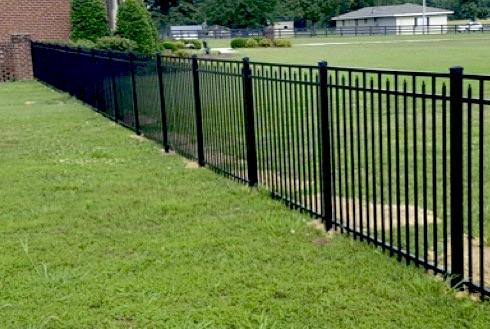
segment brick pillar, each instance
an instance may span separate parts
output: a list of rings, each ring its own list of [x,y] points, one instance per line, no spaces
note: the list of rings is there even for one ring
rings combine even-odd
[[[32,56],[31,51],[31,39],[30,35],[26,34],[15,34],[11,36],[11,61],[12,65],[13,73],[15,80],[32,80],[33,78]]]

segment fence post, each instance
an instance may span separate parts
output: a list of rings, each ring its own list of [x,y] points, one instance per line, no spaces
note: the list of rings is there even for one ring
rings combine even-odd
[[[320,98],[319,121],[319,127],[321,135],[321,149],[322,153],[321,162],[321,173],[323,190],[322,191],[322,209],[324,225],[327,231],[331,230],[333,225],[332,214],[331,176],[330,149],[330,131],[329,118],[328,79],[328,66],[327,62],[323,61],[319,63],[320,92],[319,93]]]
[[[94,97],[93,95],[94,101],[93,99],[94,104],[93,105],[96,111],[99,112],[100,110],[98,105],[98,101],[99,91],[98,84],[99,80],[98,69],[93,70],[95,71],[94,78],[95,76]],[[95,67],[97,67],[97,60],[95,54],[95,49],[91,49],[90,51],[91,57],[92,62]]]
[[[192,55],[192,70],[194,91],[195,109],[196,122],[197,144],[198,162],[199,166],[205,166],[204,151],[204,140],[202,120],[202,113],[200,95],[200,85],[199,76],[197,55]]]
[[[258,182],[257,163],[256,141],[255,136],[254,102],[253,95],[253,90],[252,71],[251,71],[249,58],[245,57],[243,60],[242,74],[243,80],[243,94],[245,127],[247,151],[248,182],[250,187],[256,186]]]
[[[134,119],[135,131],[137,135],[141,135],[140,129],[139,118],[138,103],[137,98],[136,85],[134,61],[134,54],[130,52],[130,67],[131,75],[132,89],[133,107]]]
[[[117,95],[116,80],[116,76],[115,78],[116,72],[114,66],[113,52],[109,52],[110,71],[111,79],[111,84],[113,100],[114,110],[114,120],[116,123],[118,122],[119,112]]]
[[[157,55],[157,70],[159,86],[160,105],[162,132],[162,141],[164,149],[167,154],[169,151],[168,135],[167,128],[166,105],[165,102],[163,84],[162,58],[160,52]]]
[[[462,101],[463,93],[463,68],[458,66],[450,68],[450,176],[450,181],[451,203],[450,207],[451,213],[451,273],[453,277],[451,280],[451,285],[456,286],[460,284],[464,277],[464,273],[463,220],[463,122],[463,105]]]

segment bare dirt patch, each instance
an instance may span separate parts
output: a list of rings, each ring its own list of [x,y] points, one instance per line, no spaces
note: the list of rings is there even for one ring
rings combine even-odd
[[[420,207],[416,208],[410,204],[407,208],[405,205],[400,205],[399,210],[396,204],[375,204],[354,198],[335,197],[332,201],[332,205],[335,217],[338,218],[342,217],[344,223],[349,215],[351,228],[361,229],[374,228],[380,229],[384,226],[386,229],[391,224],[394,228],[398,226],[397,218],[398,210],[400,214],[400,226],[416,226],[423,227],[424,223],[424,209]],[[425,214],[427,225],[434,224],[434,217],[432,211],[426,210]],[[321,195],[317,195],[318,203],[321,204]],[[359,220],[362,214],[363,221],[362,228]],[[368,216],[370,220],[368,224],[367,220]],[[354,224],[354,214],[356,219]],[[382,219],[384,216],[384,224]]]
[[[320,247],[329,244],[335,237],[335,236],[339,234],[337,231],[333,230],[329,231],[330,232],[325,231],[325,227],[323,223],[319,219],[308,222],[308,226],[309,226],[323,233],[320,237],[317,237],[311,242],[315,245]]]
[[[139,135],[135,134],[131,134],[130,136],[129,134],[129,137],[136,140],[140,142],[147,141],[146,137],[143,134]]]
[[[161,150],[162,155],[169,156],[175,156],[176,154],[175,152],[171,150],[168,152],[167,153],[163,147]]]
[[[465,277],[469,279],[470,273],[469,268],[471,263],[472,269],[472,273],[471,274],[474,282],[479,283],[480,281],[480,273],[482,269],[480,266],[480,239],[473,238],[469,242],[469,236],[465,234],[464,237],[464,259]],[[485,246],[485,243],[483,241],[483,257],[484,255],[483,272],[485,277],[484,282],[486,286],[490,285],[490,246]],[[448,251],[448,266],[451,267],[451,241],[448,239],[446,247]],[[437,260],[440,265],[444,262],[443,248],[438,252],[438,256]],[[429,252],[429,257],[434,260],[434,253],[432,249]],[[471,262],[470,261],[470,257],[469,248],[471,244]],[[440,244],[444,247],[443,241],[440,241]]]
[[[199,168],[199,164],[197,162],[186,159],[184,160],[185,168],[188,169],[197,169]]]

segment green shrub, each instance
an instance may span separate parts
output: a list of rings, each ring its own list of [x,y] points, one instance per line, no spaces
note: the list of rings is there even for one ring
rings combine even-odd
[[[266,38],[262,38],[262,40],[261,38],[259,42],[258,40],[258,46],[261,47],[272,47],[273,45],[273,44],[272,40]]]
[[[160,43],[160,47],[159,47],[161,51],[163,50],[167,50],[176,51],[177,49],[177,47],[174,42],[170,41],[164,41]]]
[[[190,57],[191,55],[190,53],[182,49],[180,49],[175,52],[175,56],[180,57]]]
[[[92,41],[90,40],[80,39],[76,41],[71,40],[68,45],[70,46],[77,47],[85,48],[89,49],[97,47],[96,46],[96,44]]]
[[[135,41],[123,38],[117,36],[114,36],[110,37],[103,37],[97,40],[96,44],[94,45],[99,49],[107,49],[119,51],[124,51],[129,52],[134,51],[137,47],[137,45]]]
[[[117,27],[116,34],[121,37],[135,41],[137,45],[136,51],[137,51],[147,54],[153,53],[157,51],[157,32],[153,22],[149,13],[141,0],[125,0],[119,7],[117,18]]]
[[[252,38],[248,38],[250,39],[247,39],[245,46],[247,48],[256,48],[258,46],[258,42],[254,39]]]
[[[290,40],[282,39],[275,39],[273,42],[273,43],[275,47],[286,48],[290,48],[292,45]]]
[[[161,51],[166,50],[170,50],[173,52],[174,52],[180,49],[183,49],[185,46],[184,42],[180,41],[176,41],[166,40],[165,41],[161,41],[159,44],[159,50]]]
[[[175,46],[176,44],[177,49],[184,49],[185,47],[185,43],[182,41],[174,41]]]
[[[231,40],[231,48],[245,48],[248,39],[244,38],[236,38]]]
[[[193,44],[194,48],[194,49],[199,50],[203,48],[203,44],[201,40],[190,40],[190,43]]]
[[[110,35],[110,32],[107,19],[105,4],[100,0],[72,0],[71,5],[71,37],[73,41],[82,40],[86,40],[95,41],[101,37]]]

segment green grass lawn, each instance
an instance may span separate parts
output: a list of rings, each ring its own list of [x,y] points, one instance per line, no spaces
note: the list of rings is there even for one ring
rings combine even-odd
[[[100,116],[76,101],[37,83],[13,83],[0,85],[0,180],[0,223],[0,328],[326,328],[486,328],[490,320],[490,304],[459,297],[443,282],[413,267],[405,267],[376,249],[347,237],[335,235],[327,236],[307,225],[309,218],[286,208],[263,193],[235,183],[206,169],[194,169],[179,156],[165,155],[157,144],[134,137],[132,133]]]
[[[293,48],[283,48],[269,49],[265,48],[245,49],[240,49],[237,58],[248,56],[253,61],[262,61],[280,63],[316,65],[319,61],[324,60],[328,61],[330,65],[354,67],[383,68],[445,72],[453,65],[460,65],[464,67],[466,72],[490,74],[490,62],[487,58],[490,54],[490,34],[474,33],[476,34],[453,35],[455,34],[422,36],[388,36],[295,38],[291,40],[293,44]],[[209,40],[210,47],[229,47],[229,40]],[[320,44],[327,43],[323,45],[309,46],[306,44]]]

